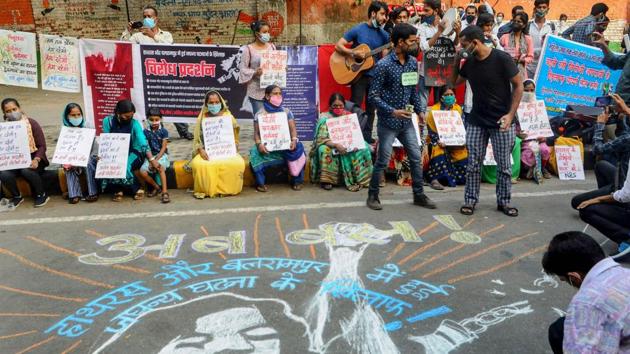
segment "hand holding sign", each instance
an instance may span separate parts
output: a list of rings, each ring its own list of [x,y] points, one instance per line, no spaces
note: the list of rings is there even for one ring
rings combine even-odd
[[[327,119],[326,123],[330,138],[333,142],[333,143],[341,145],[346,151],[356,151],[365,148],[365,142],[362,135],[357,115],[354,114],[343,116]]]
[[[233,129],[232,117],[226,116],[207,118],[202,121],[202,128],[204,139],[204,147],[209,161],[230,158],[237,154]]]
[[[11,170],[31,167],[32,161],[28,141],[26,123],[23,121],[14,121],[10,122],[4,122],[0,123],[0,170]]]
[[[549,137],[554,135],[549,122],[545,104],[543,100],[537,100],[534,102],[520,102],[518,110],[518,117],[521,129],[523,133],[527,134],[527,139],[533,139]]]
[[[63,126],[61,130],[53,157],[52,162],[64,165],[77,166],[83,167],[87,166],[95,134],[95,129],[83,128],[76,128]]]
[[[269,50],[260,52],[261,58],[260,69],[262,69],[262,73],[260,76],[260,84],[261,88],[265,88],[270,85],[274,84],[284,88],[286,85],[287,70],[288,52],[283,50]]]
[[[466,132],[460,114],[456,111],[433,111],[432,115],[437,128],[440,141],[446,146],[462,146],[466,144]]]
[[[260,114],[258,120],[261,141],[266,150],[270,152],[290,149],[291,145],[291,137],[288,122],[288,118],[286,112],[278,112],[280,113]]]
[[[130,134],[110,133],[99,135],[99,159],[96,171],[96,178],[107,179],[126,178],[128,156],[130,139]]]

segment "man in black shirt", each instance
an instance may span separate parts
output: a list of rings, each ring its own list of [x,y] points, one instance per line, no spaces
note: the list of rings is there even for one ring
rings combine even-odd
[[[523,91],[522,79],[517,68],[509,54],[486,46],[482,29],[477,26],[470,26],[460,33],[460,43],[464,49],[458,55],[455,62],[462,64],[456,65],[452,79],[454,85],[458,85],[468,80],[473,93],[473,109],[467,120],[466,133],[466,145],[469,151],[465,191],[465,203],[460,210],[463,215],[472,215],[479,198],[481,174],[481,166],[489,139],[492,143],[494,155],[497,164],[497,185],[496,190],[498,210],[509,216],[518,216],[518,210],[510,206],[511,198],[511,154],[515,139],[514,119]]]

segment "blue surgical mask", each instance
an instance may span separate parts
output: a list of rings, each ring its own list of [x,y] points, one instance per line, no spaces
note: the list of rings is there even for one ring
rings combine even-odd
[[[261,34],[260,35],[260,39],[263,43],[267,43],[270,42],[271,38],[271,35],[268,33],[263,33]]]
[[[218,114],[221,110],[222,109],[222,105],[219,103],[217,104],[207,104],[208,111],[212,114],[214,115]]]
[[[430,15],[432,16],[425,16],[422,22],[432,26],[434,23],[435,19],[435,15]]]
[[[450,107],[454,105],[456,100],[455,101],[455,96],[443,96],[442,100],[445,105]]]
[[[75,127],[79,127],[83,122],[83,117],[81,116],[79,117],[68,117],[68,121],[71,125]]]
[[[152,18],[144,18],[143,21],[143,26],[149,28],[154,28],[156,24],[154,19]]]

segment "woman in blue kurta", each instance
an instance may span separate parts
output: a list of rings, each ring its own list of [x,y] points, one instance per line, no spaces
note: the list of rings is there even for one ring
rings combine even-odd
[[[141,123],[134,119],[135,107],[130,100],[120,100],[116,105],[114,115],[106,117],[103,121],[102,133],[117,133],[130,134],[130,140],[128,156],[126,177],[121,179],[102,179],[102,189],[114,192],[113,201],[118,202],[122,200],[123,196],[123,191],[130,190],[134,195],[135,200],[144,199],[144,190],[140,189],[139,178],[139,171],[146,157],[155,170],[159,168],[158,162],[152,154],[145,136],[143,130]]]

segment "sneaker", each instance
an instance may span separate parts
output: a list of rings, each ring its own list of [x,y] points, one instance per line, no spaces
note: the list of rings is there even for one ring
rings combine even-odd
[[[630,248],[630,243],[624,242],[622,242],[618,247],[618,252],[621,253],[625,251],[626,249]]]
[[[50,199],[50,197],[45,194],[41,195],[43,196],[39,196],[35,197],[35,202],[34,207],[37,208],[42,207],[46,205]]]
[[[368,194],[367,204],[367,207],[373,210],[382,210],[382,206],[379,199],[377,195]]]
[[[23,203],[24,199],[23,197],[14,197],[11,199],[11,203],[13,206],[13,208],[16,208]]]
[[[423,194],[414,195],[414,199],[413,204],[416,205],[430,209],[436,209],[437,207],[436,205],[426,194],[422,193]]]

